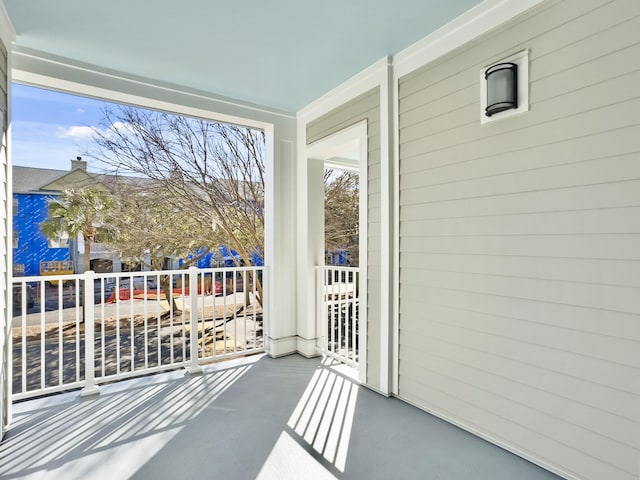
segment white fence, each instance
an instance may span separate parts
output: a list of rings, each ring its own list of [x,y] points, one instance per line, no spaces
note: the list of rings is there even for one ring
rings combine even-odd
[[[317,267],[317,282],[319,295],[318,302],[318,330],[323,354],[338,361],[354,367],[358,367],[359,355],[359,336],[360,280],[359,268],[330,266]]]
[[[12,399],[18,400],[75,388],[84,388],[88,394],[98,384],[180,367],[198,370],[200,363],[264,351],[262,301],[263,267],[197,269],[192,267],[188,270],[97,274],[93,272],[74,275],[23,277],[13,279],[13,317],[10,331]]]

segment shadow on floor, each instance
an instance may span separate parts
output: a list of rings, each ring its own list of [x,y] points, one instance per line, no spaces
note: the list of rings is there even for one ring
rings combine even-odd
[[[0,447],[0,478],[125,479],[322,479],[439,479],[544,480],[558,477],[506,451],[396,399],[385,398],[356,384],[328,365],[322,365],[319,359],[307,359],[295,355],[274,360],[264,356],[256,356],[206,367],[204,376],[190,376],[175,372],[132,380],[101,387],[101,395],[95,398],[79,400],[76,392],[22,403],[15,406],[13,427]]]

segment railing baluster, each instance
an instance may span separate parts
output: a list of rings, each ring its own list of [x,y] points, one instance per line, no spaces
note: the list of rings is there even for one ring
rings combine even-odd
[[[206,322],[204,294],[205,292],[205,280],[204,273],[200,274],[199,272],[198,277],[198,286],[197,290],[198,298],[202,303],[202,314],[198,317],[201,321],[202,327],[202,342],[200,350],[202,353],[202,358],[206,358]]]
[[[248,305],[247,300],[250,299],[249,294],[250,296],[248,281],[248,273],[250,273],[246,270],[242,272],[243,284],[243,301],[244,299],[243,308],[243,337],[244,343],[241,350],[247,350],[247,323]],[[237,346],[237,339],[236,344]]]
[[[94,331],[95,324],[94,313],[94,286],[95,272],[91,271],[87,271],[83,276],[84,284],[84,300],[83,304],[84,308],[85,350],[85,385],[81,393],[83,397],[95,395],[99,393],[98,389],[95,384],[95,354]]]
[[[46,345],[45,332],[46,325],[45,310],[45,292],[43,287],[40,293],[40,302],[41,308],[40,317],[41,325],[40,323],[41,343],[41,361],[40,365],[41,375],[41,388],[44,389],[45,387],[45,349]],[[26,304],[26,293],[24,289],[23,291],[25,296],[22,302],[23,311]]]
[[[147,369],[148,367],[148,354],[149,356],[148,347],[148,323],[147,300],[148,296],[147,287],[147,277],[143,277],[143,292],[144,303],[143,308],[144,318],[143,323],[144,323],[143,327],[144,347],[143,351],[144,357],[144,368]],[[132,362],[134,360],[132,354]]]
[[[190,339],[190,349],[191,359],[189,369],[189,373],[194,374],[202,373],[202,369],[199,364],[198,339],[198,317],[197,312],[198,308],[197,287],[197,281],[198,271],[196,267],[189,267],[189,287],[190,313],[189,317],[190,321],[190,328],[191,332]],[[204,331],[203,333],[203,341],[204,339]]]
[[[183,351],[182,356],[183,361],[186,365],[187,360],[186,339],[186,333],[185,310],[185,300],[186,300],[184,291],[185,287],[185,274],[181,273],[181,281],[182,303],[181,326],[182,348]]]
[[[120,349],[121,345],[120,330],[120,308],[121,304],[120,299],[120,277],[116,277],[115,293],[116,297],[116,360],[116,375],[120,374],[121,369],[120,366]]]
[[[234,293],[233,316],[233,331],[234,329],[233,337],[233,341],[232,345],[233,353],[235,353],[237,349],[237,313],[238,309],[237,304],[238,304],[237,299],[238,294],[237,292],[238,288],[237,281],[237,273],[235,270],[233,273],[233,282],[234,288],[233,286]],[[244,294],[241,295],[244,297]]]
[[[27,329],[26,306],[26,291],[25,293],[25,300],[22,300],[21,309],[22,307],[21,314],[22,338],[21,348],[22,350],[22,360],[21,364],[22,370],[22,387],[21,392],[27,392],[27,346],[26,342],[27,337],[26,333]],[[22,288],[26,290],[26,283],[22,283]],[[41,306],[42,309],[42,303]]]
[[[106,349],[105,326],[105,304],[106,298],[104,297],[105,293],[105,289],[104,278],[102,278],[101,283],[101,312],[100,316],[101,330],[101,375],[103,378],[106,374],[106,354],[105,349]],[[114,294],[116,293],[114,289]]]
[[[130,372],[135,372],[135,365],[134,361],[135,357],[135,347],[134,314],[135,309],[134,302],[134,296],[135,291],[134,286],[134,277],[133,274],[130,278],[129,288],[130,292],[129,297],[130,312],[129,316],[130,322]]]
[[[359,325],[358,321],[359,315],[359,292],[360,272],[356,271],[354,274],[354,292],[353,296],[354,300],[352,310],[353,314],[352,333],[352,348],[354,365],[358,363],[357,340],[357,333],[359,330]]]
[[[80,342],[80,335],[81,313],[82,305],[80,300],[81,296],[80,288],[81,282],[80,278],[76,278],[75,282],[76,286],[75,305],[75,318],[76,322],[75,329],[76,335],[76,340],[75,344],[76,348],[76,382],[81,382],[80,367],[81,363]]]
[[[227,315],[227,293],[228,295],[227,288],[227,270],[224,271],[223,292],[223,320],[222,318],[223,324],[223,356],[227,353],[226,349],[227,339],[227,321],[226,323]],[[214,350],[217,354],[217,349],[214,345]]]
[[[252,285],[253,303],[252,315],[253,325],[253,343],[252,345],[253,349],[257,349],[257,320],[256,322],[257,304],[258,299],[257,296],[257,287],[259,279],[258,278],[258,273],[257,269],[254,269],[254,276]],[[264,290],[264,285],[262,284],[263,292]],[[264,279],[264,274],[262,278]]]
[[[58,386],[63,384],[63,327],[63,283],[61,280],[58,284],[58,355],[58,373],[59,379]]]
[[[156,284],[156,318],[158,323],[159,343],[161,346],[161,336],[160,338],[161,330],[161,306],[160,302],[161,294],[161,281],[160,274],[157,274],[155,282]],[[171,350],[171,363],[173,363],[173,355]],[[163,363],[159,362],[159,366]]]

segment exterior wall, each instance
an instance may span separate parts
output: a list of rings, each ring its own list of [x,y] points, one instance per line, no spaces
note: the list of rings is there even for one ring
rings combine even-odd
[[[9,116],[8,112],[8,53],[4,43],[0,38],[0,114],[2,118],[0,130],[0,197],[1,201],[0,214],[0,236],[2,240],[0,248],[0,290],[2,294],[0,298],[0,440],[4,433],[5,427],[9,422],[9,382],[7,369],[8,355],[6,332],[6,323],[8,318],[7,305],[7,279],[8,275],[7,234],[10,228],[7,207],[7,202],[9,198],[9,190],[7,184],[8,163],[7,152],[8,148],[7,133]],[[0,21],[3,14],[2,8],[0,9]]]
[[[367,308],[367,343],[370,347],[367,353],[367,383],[374,388],[379,388],[380,370],[380,353],[378,348],[373,346],[380,345],[381,305],[381,293],[380,289],[381,275],[381,201],[380,124],[380,90],[376,88],[360,96],[315,120],[307,125],[307,143],[310,144],[366,119],[368,126],[368,182],[367,186],[368,204],[368,236],[367,267],[368,271],[367,286],[368,303]]]
[[[400,301],[399,396],[570,478],[637,480],[640,454],[640,309],[640,98],[636,90],[640,80],[640,1],[554,0],[399,80],[400,189]],[[530,49],[530,112],[480,127],[479,80],[481,68],[525,48]]]
[[[40,275],[40,261],[70,260],[69,248],[50,248],[48,240],[40,231],[40,225],[47,217],[47,202],[51,195],[33,194],[14,194],[13,199],[18,201],[18,211],[13,220],[13,228],[18,236],[18,245],[13,250],[13,265],[24,264],[24,276],[35,276]]]

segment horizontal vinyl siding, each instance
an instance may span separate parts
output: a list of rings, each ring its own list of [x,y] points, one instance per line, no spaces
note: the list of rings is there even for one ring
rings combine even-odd
[[[400,177],[400,306],[399,397],[436,412],[517,452],[578,479],[637,480],[640,455],[640,119],[640,3],[636,0],[553,0],[455,52],[400,79],[399,101]],[[479,74],[481,67],[528,47],[530,60],[530,112],[480,127]]]
[[[0,249],[0,276],[6,279],[8,262],[6,249],[7,239],[7,209],[6,200],[9,196],[6,179],[7,163],[7,141],[6,132],[8,120],[7,110],[8,100],[8,60],[7,51],[4,45],[0,40],[0,109],[3,113],[2,129],[0,129],[0,189],[2,201],[0,207],[0,230],[2,241],[2,245]],[[0,321],[0,439],[2,439],[5,427],[8,422],[6,408],[7,404],[5,401],[8,397],[8,382],[6,368],[6,353],[7,343],[5,323],[8,317],[6,302],[3,297],[0,301],[0,313],[2,317]],[[7,284],[3,280],[2,284]]]
[[[380,387],[380,351],[381,293],[380,289],[381,275],[381,204],[380,125],[380,93],[378,87],[350,101],[307,125],[307,144],[312,143],[357,123],[367,119],[368,139],[367,194],[368,198],[367,279],[368,300],[367,311],[367,343],[368,347],[367,358],[367,383],[374,388]]]

